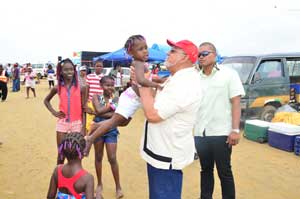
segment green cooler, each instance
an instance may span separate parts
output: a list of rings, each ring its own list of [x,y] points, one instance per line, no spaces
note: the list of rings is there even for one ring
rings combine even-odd
[[[244,131],[244,135],[247,139],[259,142],[259,143],[263,143],[267,141],[268,139],[268,129],[271,123],[269,122],[264,121],[260,120],[246,120],[245,125]]]

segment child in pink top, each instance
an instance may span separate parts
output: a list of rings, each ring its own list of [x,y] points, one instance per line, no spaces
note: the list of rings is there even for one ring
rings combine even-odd
[[[138,85],[133,85],[125,90],[121,95],[119,99],[118,107],[116,108],[115,112],[111,118],[102,122],[93,124],[88,137],[86,135],[87,145],[83,153],[87,156],[89,152],[92,145],[97,138],[103,135],[107,132],[112,128],[119,126],[124,126],[128,124],[131,118],[138,108],[142,106],[139,97],[138,86],[151,87],[161,89],[160,83],[161,83],[165,80],[158,78],[151,80],[151,76],[146,78],[145,75],[150,73],[147,62],[148,58],[148,49],[147,44],[145,38],[141,35],[134,35],[129,37],[124,46],[128,54],[130,54],[133,58],[132,65],[135,69],[136,79]]]
[[[32,90],[34,97],[36,97],[35,86],[35,79],[36,75],[32,70],[32,68],[29,63],[28,66],[26,70],[25,77],[23,83],[24,85],[25,83],[26,91],[26,99],[30,98],[29,97],[29,91]]]
[[[57,147],[61,142],[61,140],[65,137],[66,133],[73,132],[80,132],[85,136],[85,118],[82,110],[84,106],[86,99],[86,87],[80,87],[77,77],[76,67],[70,59],[66,59],[57,64],[57,75],[58,85],[52,88],[49,93],[44,100],[44,103],[47,108],[54,116],[58,118],[56,127],[57,137]],[[59,111],[54,110],[50,102],[51,100],[57,93],[59,97]],[[61,164],[65,161],[57,158],[57,164]]]

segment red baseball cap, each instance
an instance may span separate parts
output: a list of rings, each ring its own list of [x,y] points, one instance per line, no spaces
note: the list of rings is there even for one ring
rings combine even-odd
[[[167,39],[167,41],[168,45],[176,47],[182,49],[188,56],[190,60],[194,63],[197,61],[198,53],[198,49],[196,45],[192,42],[188,40],[183,40],[176,42],[170,41],[172,40]]]

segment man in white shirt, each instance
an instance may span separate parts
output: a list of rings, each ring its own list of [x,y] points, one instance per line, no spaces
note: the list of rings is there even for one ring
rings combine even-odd
[[[236,71],[225,67],[216,65],[216,48],[212,43],[206,42],[200,45],[199,50],[199,62],[201,69],[200,73],[201,85],[205,85],[205,94],[200,108],[198,114],[197,122],[194,133],[195,135],[195,143],[201,166],[201,199],[212,199],[214,184],[214,164],[216,163],[218,173],[221,183],[223,199],[235,199],[235,188],[233,176],[231,168],[231,158],[232,146],[238,144],[240,138],[239,127],[241,111],[240,104],[240,99],[245,93],[240,79]]]
[[[195,149],[193,135],[193,128],[196,121],[196,115],[201,103],[203,93],[200,83],[199,73],[192,65],[197,61],[198,49],[193,43],[187,40],[183,40],[178,42],[173,42],[167,39],[167,43],[173,48],[169,52],[165,65],[172,74],[165,82],[162,90],[157,91],[155,96],[152,88],[140,87],[139,90],[143,107],[147,121],[146,120],[144,134],[141,141],[141,156],[147,162],[147,166],[149,187],[149,199],[180,199],[182,188],[182,169],[193,162]]]

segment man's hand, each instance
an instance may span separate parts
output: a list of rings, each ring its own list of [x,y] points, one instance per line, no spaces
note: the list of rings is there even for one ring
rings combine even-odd
[[[234,146],[238,144],[240,139],[240,133],[232,132],[231,132],[228,137],[226,143],[227,143],[231,146]]]

